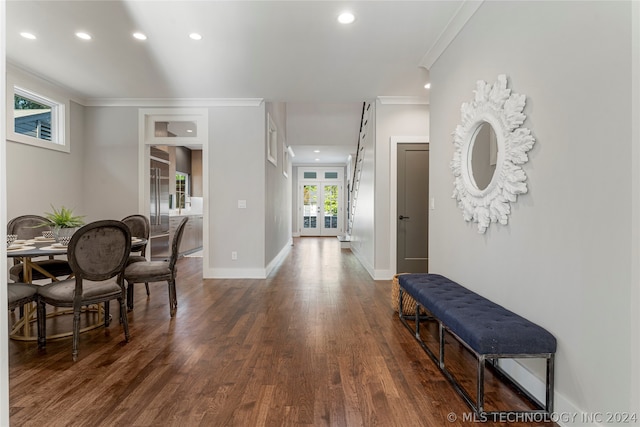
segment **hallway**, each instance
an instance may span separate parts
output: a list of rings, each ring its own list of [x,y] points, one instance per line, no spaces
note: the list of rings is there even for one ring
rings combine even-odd
[[[48,342],[46,352],[39,352],[35,343],[9,342],[11,425],[54,426],[71,425],[102,426],[326,426],[469,426],[461,418],[470,411],[396,317],[390,306],[390,281],[373,281],[351,252],[341,248],[336,238],[295,238],[291,252],[267,280],[200,280],[202,258],[181,258],[178,265],[178,311],[174,320],[169,317],[166,284],[152,283],[149,299],[140,285],[136,290],[135,310],[129,313],[131,340],[127,345],[116,320],[106,332],[101,328],[81,334],[79,361],[72,364],[70,339]],[[516,404],[512,392],[502,385],[489,387],[488,399]],[[459,358],[453,344],[450,353],[453,362]]]

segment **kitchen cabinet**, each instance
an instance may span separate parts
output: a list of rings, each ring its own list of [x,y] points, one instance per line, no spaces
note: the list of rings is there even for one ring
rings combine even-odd
[[[170,237],[172,241],[177,227],[184,216],[188,216],[189,219],[186,224],[179,250],[179,255],[182,255],[200,250],[202,248],[203,236],[203,217],[200,215],[182,215],[178,216],[174,216],[170,217]]]

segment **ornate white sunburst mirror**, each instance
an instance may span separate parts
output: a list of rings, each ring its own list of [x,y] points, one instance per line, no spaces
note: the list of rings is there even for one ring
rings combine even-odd
[[[461,106],[461,122],[453,133],[455,150],[454,157],[450,165],[455,178],[453,197],[457,199],[465,220],[478,223],[478,233],[484,233],[492,222],[507,225],[512,202],[516,202],[518,194],[527,193],[526,175],[521,166],[528,161],[527,152],[532,148],[535,141],[529,129],[521,126],[527,117],[522,112],[525,106],[525,95],[512,93],[507,87],[507,76],[499,75],[497,80],[493,85],[478,80],[474,100]]]

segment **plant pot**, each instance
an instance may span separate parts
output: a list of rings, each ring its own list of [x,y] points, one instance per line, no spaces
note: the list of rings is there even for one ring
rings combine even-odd
[[[69,238],[77,231],[78,227],[65,228],[55,227],[54,229],[53,227],[54,238],[56,242],[60,243],[60,237],[69,237]]]

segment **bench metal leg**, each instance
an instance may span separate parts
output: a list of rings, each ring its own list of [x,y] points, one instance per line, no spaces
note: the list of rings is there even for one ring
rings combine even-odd
[[[550,414],[553,412],[554,408],[553,392],[554,388],[554,361],[555,355],[551,354],[547,359],[546,382],[546,411]]]
[[[476,411],[480,413],[484,413],[484,384],[485,364],[486,360],[484,355],[480,355],[478,358],[477,369],[477,392],[476,401],[477,399]]]
[[[444,370],[445,368],[445,330],[443,326],[442,322],[438,322],[439,328],[439,365],[440,369]]]

